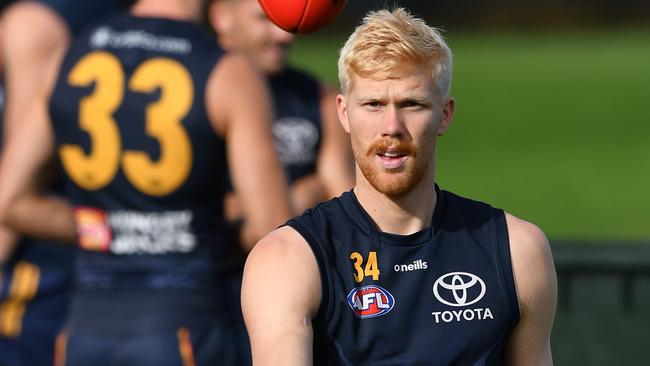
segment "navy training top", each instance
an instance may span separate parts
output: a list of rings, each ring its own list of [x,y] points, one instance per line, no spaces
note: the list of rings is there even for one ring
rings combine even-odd
[[[184,316],[214,311],[220,300],[227,297],[225,276],[237,267],[231,252],[233,244],[223,220],[223,175],[226,169],[225,143],[210,123],[205,106],[205,87],[210,74],[224,53],[196,24],[160,18],[136,17],[124,12],[89,28],[76,37],[63,62],[50,104],[50,113],[54,129],[58,160],[65,183],[65,192],[74,206],[80,249],[76,265],[76,300],[74,309],[96,309],[111,298],[110,312],[121,306],[128,312],[129,308],[147,301],[176,315],[179,307],[185,308]],[[85,324],[97,317],[89,312]]]
[[[320,365],[501,365],[504,361],[504,346],[520,317],[511,266],[508,233],[503,211],[482,203],[463,198],[436,187],[438,200],[431,226],[411,235],[396,235],[379,231],[352,191],[321,205],[286,223],[305,238],[315,255],[321,275],[322,301],[314,323],[314,364]]]

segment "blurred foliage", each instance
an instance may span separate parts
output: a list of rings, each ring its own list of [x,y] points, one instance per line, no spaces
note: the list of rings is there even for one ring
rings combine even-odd
[[[648,220],[650,206],[650,30],[603,30],[595,31],[547,32],[450,32],[446,35],[455,56],[453,94],[457,101],[455,121],[448,133],[441,139],[438,154],[437,180],[443,188],[505,208],[514,214],[538,224],[551,238],[596,239],[650,239]],[[292,62],[336,84],[336,62],[343,37],[316,34],[299,37],[292,53]]]

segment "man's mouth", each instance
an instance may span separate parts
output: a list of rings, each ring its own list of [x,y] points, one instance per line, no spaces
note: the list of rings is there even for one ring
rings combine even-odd
[[[384,168],[390,170],[400,168],[404,164],[408,157],[405,153],[398,151],[381,151],[376,154],[377,158],[378,157],[381,164]]]

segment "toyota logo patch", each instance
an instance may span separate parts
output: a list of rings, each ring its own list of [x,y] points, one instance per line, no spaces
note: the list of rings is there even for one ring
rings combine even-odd
[[[442,303],[447,305],[456,307],[472,305],[480,300],[485,295],[486,289],[484,281],[474,274],[466,272],[450,272],[438,278],[433,285],[433,292],[435,297]]]

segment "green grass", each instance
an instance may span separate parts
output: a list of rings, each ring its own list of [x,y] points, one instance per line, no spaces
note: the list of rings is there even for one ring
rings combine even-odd
[[[650,93],[650,31],[617,31],[609,32],[537,33],[464,33],[447,35],[455,57],[453,93],[458,103],[454,124],[440,142],[437,178],[442,186],[457,193],[486,201],[536,223],[552,238],[585,239],[650,239]],[[336,58],[342,39],[310,36],[298,40],[292,56],[295,64],[314,72],[332,83],[336,83]]]

